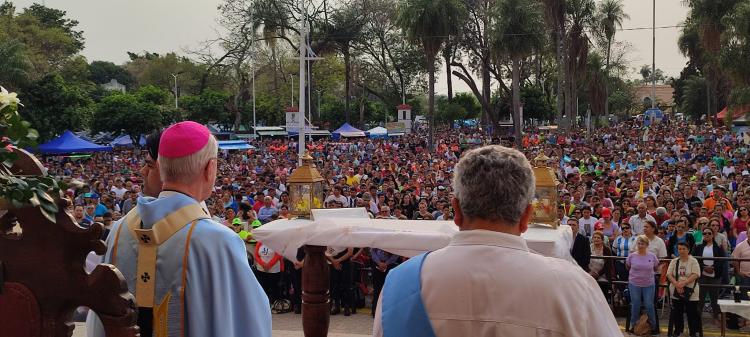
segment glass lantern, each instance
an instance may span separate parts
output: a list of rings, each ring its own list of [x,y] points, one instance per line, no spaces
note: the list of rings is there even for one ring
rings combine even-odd
[[[532,222],[550,225],[553,228],[557,228],[559,221],[557,210],[558,190],[558,183],[555,173],[553,169],[547,166],[547,162],[551,159],[542,154],[534,159],[533,169],[536,182],[534,199],[532,201],[533,212],[532,217]]]
[[[290,209],[291,214],[298,217],[309,218],[313,209],[323,208],[323,203],[325,198],[324,183],[324,179],[316,169],[309,154],[306,151],[302,159],[303,164],[292,172],[287,181],[289,185]]]

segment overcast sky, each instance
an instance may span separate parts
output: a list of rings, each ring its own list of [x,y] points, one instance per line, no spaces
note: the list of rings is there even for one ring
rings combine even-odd
[[[128,60],[126,51],[140,52],[145,51],[163,53],[174,51],[180,53],[189,48],[196,48],[201,42],[216,36],[217,5],[222,1],[215,0],[45,0],[47,6],[67,11],[69,17],[80,22],[79,28],[83,30],[86,41],[83,54],[89,60],[105,60],[120,64]],[[628,42],[631,47],[627,55],[631,68],[639,68],[643,64],[651,64],[652,42],[650,29],[628,30],[635,28],[650,28],[652,21],[652,0],[623,0],[626,12],[631,18],[623,23],[623,30],[617,32],[616,39]],[[679,53],[676,43],[680,28],[656,29],[656,67],[661,69],[669,76],[677,76],[687,60]],[[680,25],[688,12],[681,0],[656,0],[656,27]],[[445,93],[445,73],[444,68],[437,82],[438,93]],[[14,4],[20,9],[40,0],[15,0]],[[454,77],[455,91],[469,91],[461,81]]]

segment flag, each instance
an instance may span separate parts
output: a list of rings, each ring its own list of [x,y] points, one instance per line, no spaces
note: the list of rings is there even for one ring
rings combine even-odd
[[[643,170],[641,170],[640,173],[640,184],[638,196],[640,199],[644,198],[644,181]]]

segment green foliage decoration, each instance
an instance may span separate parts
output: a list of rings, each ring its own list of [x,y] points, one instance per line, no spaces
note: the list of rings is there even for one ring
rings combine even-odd
[[[0,135],[4,135],[0,139],[0,198],[5,199],[14,207],[19,208],[29,204],[35,207],[39,207],[45,217],[52,222],[56,221],[55,215],[59,209],[53,197],[53,193],[59,194],[61,190],[66,188],[65,184],[57,181],[53,177],[43,176],[17,175],[12,174],[12,168],[18,157],[16,146],[21,147],[34,146],[39,135],[31,126],[29,122],[23,120],[18,112],[18,108],[21,104],[15,93],[8,92],[5,88],[0,87]]]

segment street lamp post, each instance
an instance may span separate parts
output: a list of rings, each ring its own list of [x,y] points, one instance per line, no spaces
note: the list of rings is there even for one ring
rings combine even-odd
[[[652,104],[652,108],[655,108],[656,97],[655,82],[656,78],[655,74],[656,70],[655,65],[655,14],[656,16],[655,4],[656,0],[653,0],[653,4],[652,27],[652,67],[651,71],[652,79],[652,98],[651,102]]]
[[[253,111],[253,133],[257,138],[257,133],[256,128],[257,130],[256,119],[256,102],[255,81],[255,74],[254,63],[251,64],[252,74],[252,91],[253,103],[252,101],[253,107],[252,105]]]
[[[175,74],[171,74],[171,75],[174,79],[174,85],[175,103],[175,109],[178,109],[178,84],[177,86],[178,75],[181,73],[179,72]]]
[[[289,74],[291,81],[291,105],[289,106],[293,107],[294,105],[294,93],[295,89],[294,80],[293,74]]]

